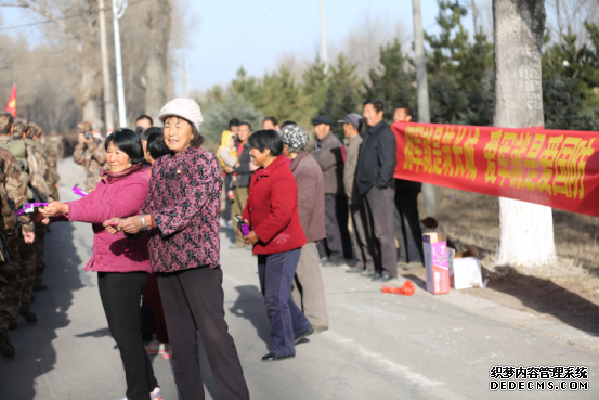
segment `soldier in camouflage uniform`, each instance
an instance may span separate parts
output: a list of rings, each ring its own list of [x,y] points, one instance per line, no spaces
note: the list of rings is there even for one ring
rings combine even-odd
[[[84,133],[89,132],[91,135],[92,129],[91,123],[86,121],[78,125],[78,143],[75,148],[74,155],[74,159],[76,163],[86,168],[86,173],[85,190],[94,190],[101,177],[100,172],[109,168],[106,162],[106,153],[104,147],[104,141],[93,137],[85,140]]]
[[[51,142],[46,140],[43,130],[38,126],[38,133],[33,139],[36,144],[41,150],[48,169],[48,179],[44,175],[49,191],[49,198],[54,199],[51,201],[60,201],[59,191],[60,183],[60,176],[57,170],[57,156],[58,152]]]
[[[48,194],[48,188],[43,178],[42,174],[35,151],[32,147],[20,140],[10,140],[16,137],[27,137],[29,126],[21,128],[18,124],[16,133],[11,125],[11,131],[7,133],[0,133],[0,147],[9,150],[17,160],[24,175],[25,181],[28,181],[27,188],[27,194],[28,202],[47,202]],[[37,322],[37,315],[30,309],[31,295],[33,285],[35,281],[36,267],[36,253],[32,242],[26,241],[22,231],[20,231],[16,239],[20,261],[21,275],[21,302],[20,313],[27,322]]]
[[[7,332],[11,325],[15,323],[18,317],[21,297],[21,271],[17,238],[19,229],[18,225],[22,225],[22,234],[30,244],[34,239],[33,224],[28,217],[15,217],[14,211],[27,202],[27,186],[17,159],[7,150],[0,148],[0,193],[1,215],[0,230],[14,257],[10,261],[0,263],[0,354],[10,358],[14,357],[15,351]],[[0,113],[0,134],[11,134],[13,118],[9,113]]]
[[[26,120],[16,118],[12,136],[16,138],[20,134],[26,144],[33,148],[43,178],[48,188],[48,203],[59,200],[52,195],[56,192],[55,183],[52,178],[50,169],[47,163],[47,159],[43,152],[44,149],[40,142],[36,140],[39,136],[41,132],[41,128],[36,125],[35,122],[28,122],[28,130],[24,124],[22,129],[20,123],[22,120],[26,125]],[[33,247],[35,254],[35,262],[36,266],[35,277],[32,290],[38,292],[47,289],[47,285],[42,283],[43,273],[45,269],[44,248],[44,240],[45,236],[48,231],[48,226],[39,222],[35,222],[36,238]]]

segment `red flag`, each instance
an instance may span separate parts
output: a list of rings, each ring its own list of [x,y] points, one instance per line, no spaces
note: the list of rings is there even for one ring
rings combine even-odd
[[[16,98],[16,84],[14,84],[13,87],[9,100],[5,108],[5,112],[10,112],[15,118],[17,117]]]

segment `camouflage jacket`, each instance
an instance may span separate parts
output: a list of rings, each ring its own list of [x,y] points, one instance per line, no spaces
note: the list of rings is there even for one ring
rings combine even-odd
[[[87,190],[94,190],[101,177],[100,172],[109,168],[106,162],[106,154],[103,140],[96,139],[88,143],[78,143],[75,148],[74,159],[76,163],[86,168],[86,177],[85,186]]]
[[[42,172],[37,158],[35,154],[35,150],[30,146],[25,143],[26,153],[28,166],[29,170],[28,172],[30,185],[38,191],[41,195],[46,196],[48,195],[48,188],[43,178]],[[0,144],[7,144],[11,142],[11,138],[7,136],[0,136]]]
[[[25,142],[32,148],[38,162],[38,163],[42,177],[47,187],[48,199],[48,203],[58,200],[56,194],[56,183],[53,177],[49,166],[47,161],[47,157],[45,153],[45,149],[40,142],[33,141],[29,139],[26,139]]]
[[[2,210],[2,222],[0,225],[0,230],[7,239],[15,236],[18,226],[16,217],[14,211],[28,201],[27,196],[27,188],[19,165],[16,158],[8,151],[4,149],[0,149],[0,198]],[[33,231],[33,223],[25,216],[18,218],[22,225],[24,233]]]

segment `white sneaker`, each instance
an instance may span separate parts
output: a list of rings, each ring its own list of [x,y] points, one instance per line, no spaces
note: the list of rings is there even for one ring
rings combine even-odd
[[[157,387],[150,393],[151,399],[152,400],[163,400],[160,389],[161,388]]]
[[[147,354],[164,354],[169,353],[171,352],[170,348],[170,344],[166,343],[161,343],[156,340],[150,342],[145,348]]]

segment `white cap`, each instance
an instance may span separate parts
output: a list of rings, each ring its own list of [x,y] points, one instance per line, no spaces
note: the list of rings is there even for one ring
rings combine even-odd
[[[169,116],[177,116],[185,119],[191,122],[195,126],[198,131],[203,122],[203,117],[200,111],[200,107],[197,102],[191,99],[179,98],[171,101],[161,108],[159,118],[163,123]]]

